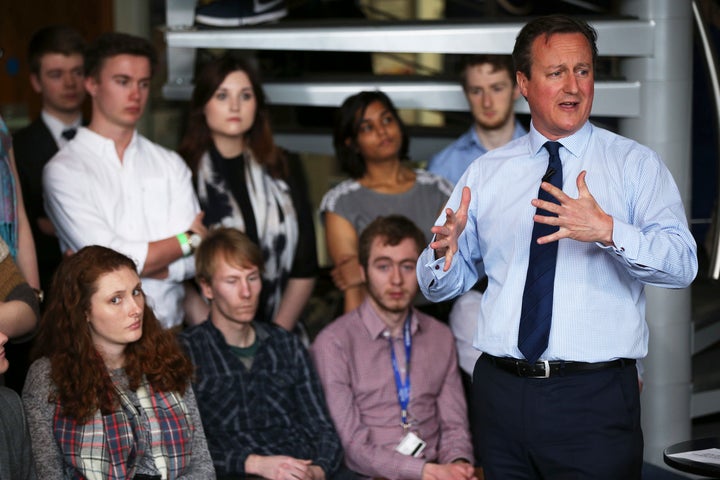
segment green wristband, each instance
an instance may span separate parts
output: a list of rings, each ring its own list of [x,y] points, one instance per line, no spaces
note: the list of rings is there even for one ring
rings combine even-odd
[[[192,252],[192,250],[187,234],[184,232],[177,235],[176,237],[180,245],[182,252],[185,257],[189,256]]]

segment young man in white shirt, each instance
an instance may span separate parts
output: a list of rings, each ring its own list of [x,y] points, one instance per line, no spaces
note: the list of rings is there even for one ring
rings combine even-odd
[[[142,276],[143,287],[156,314],[166,328],[182,325],[184,317],[182,306],[185,295],[183,281],[194,276],[192,252],[206,232],[192,186],[190,171],[178,155],[148,140],[136,131],[136,125],[143,113],[149,96],[151,78],[156,64],[156,52],[147,40],[122,33],[107,33],[100,36],[85,52],[85,87],[92,100],[92,118],[87,128],[80,128],[74,140],[54,156],[44,169],[43,182],[47,212],[55,227],[63,250],[75,251],[86,245],[97,244],[118,250],[134,259]]]

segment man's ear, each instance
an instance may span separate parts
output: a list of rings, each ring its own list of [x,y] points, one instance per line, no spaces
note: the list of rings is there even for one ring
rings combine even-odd
[[[213,296],[212,289],[209,283],[202,279],[198,279],[198,283],[200,287],[202,295],[208,300],[212,300]]]
[[[89,95],[93,97],[94,97],[97,91],[98,87],[98,83],[97,79],[93,76],[92,75],[85,77],[84,82],[85,88]]]
[[[363,265],[360,265],[361,267],[360,275],[363,283],[366,284],[367,284],[367,280],[366,269]]]
[[[39,94],[42,93],[42,86],[40,80],[36,74],[32,73],[30,75],[30,82],[32,87],[35,92]]]
[[[518,71],[516,74],[516,80],[519,91],[523,96],[523,97],[527,98],[528,84],[529,80],[523,72]]]

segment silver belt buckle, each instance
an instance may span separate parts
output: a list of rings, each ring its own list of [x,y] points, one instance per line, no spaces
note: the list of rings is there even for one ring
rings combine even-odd
[[[542,362],[544,366],[544,374],[542,375],[530,376],[527,378],[549,378],[550,376],[550,370],[549,361],[547,360],[540,360],[540,362]]]

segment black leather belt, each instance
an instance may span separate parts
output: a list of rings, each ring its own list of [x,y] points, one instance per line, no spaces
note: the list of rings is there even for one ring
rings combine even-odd
[[[572,374],[582,372],[594,371],[612,368],[621,368],[635,365],[636,360],[623,358],[611,361],[591,363],[587,362],[561,361],[539,361],[534,364],[530,364],[526,361],[509,357],[497,357],[483,352],[480,358],[500,369],[520,377],[537,378],[548,378],[552,376],[559,376]]]

